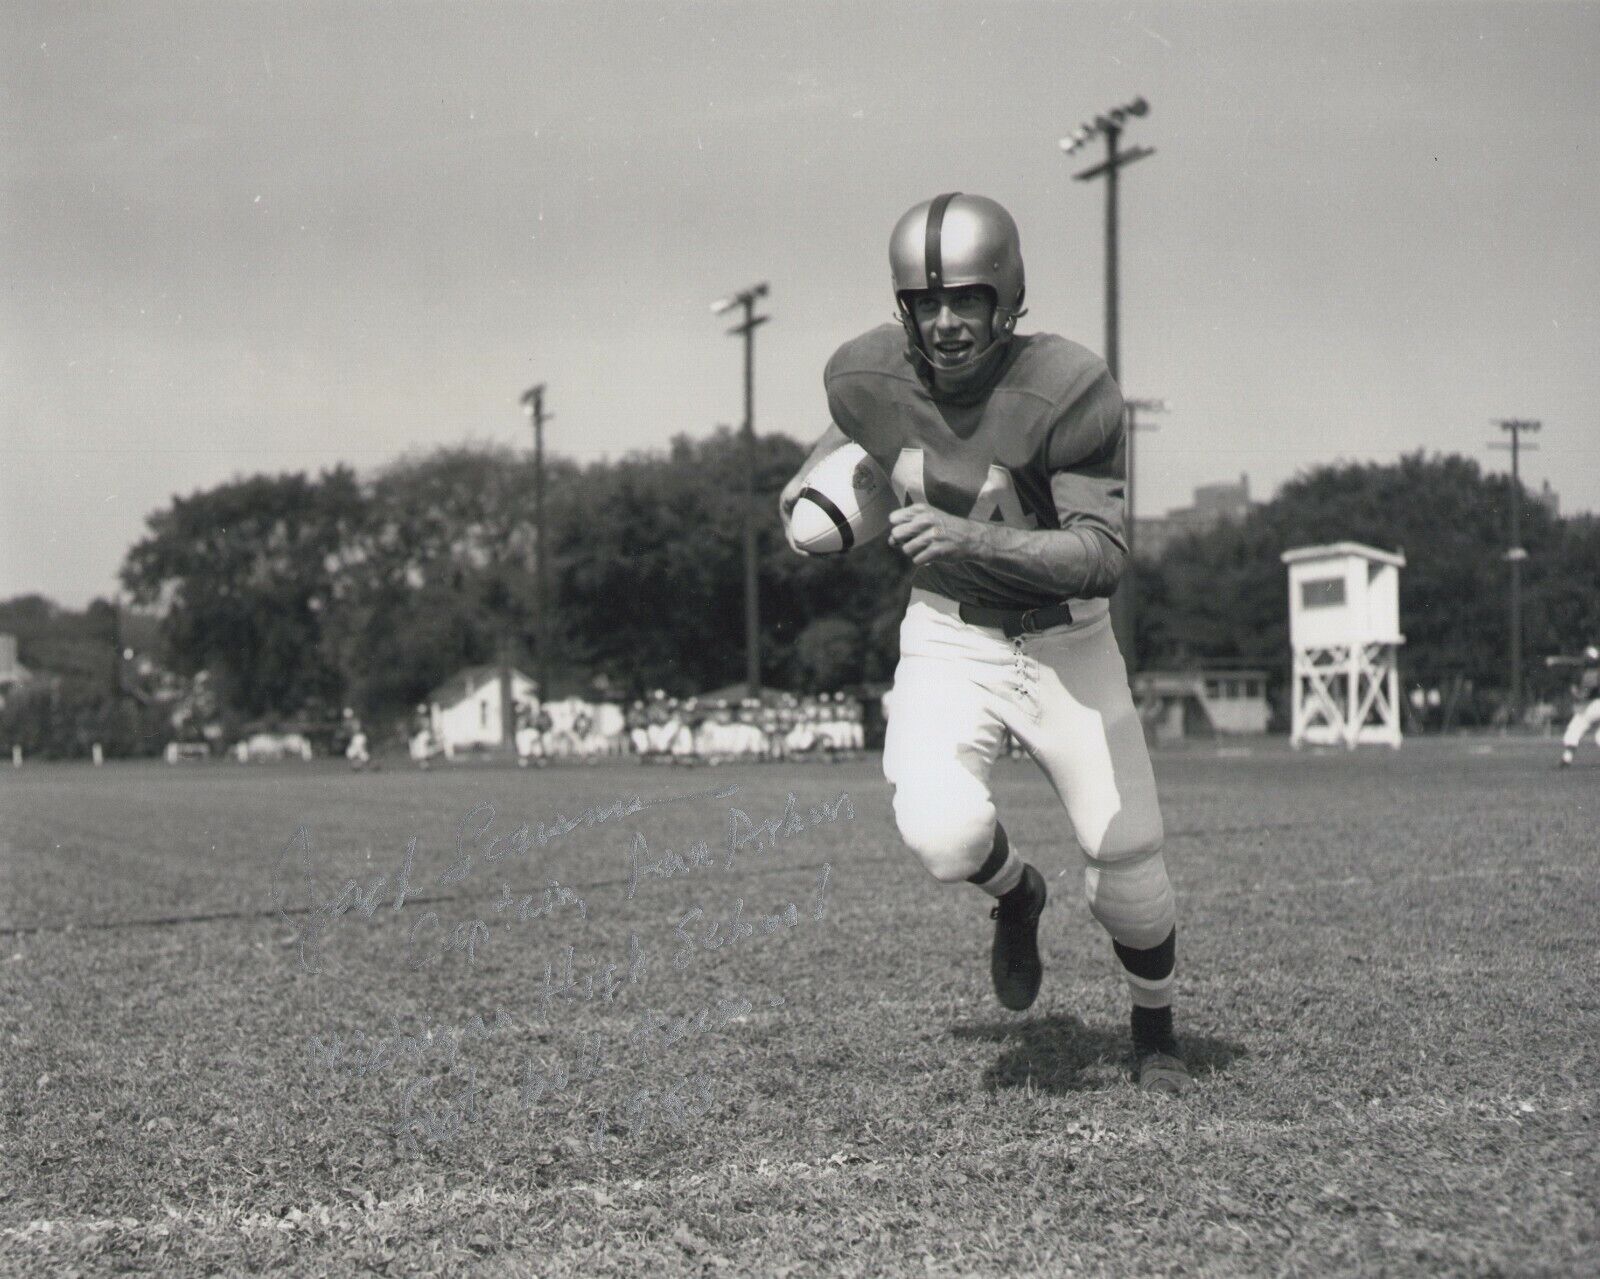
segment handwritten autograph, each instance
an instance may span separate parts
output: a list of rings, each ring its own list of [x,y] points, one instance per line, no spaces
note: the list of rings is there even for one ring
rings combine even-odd
[[[573,888],[552,880],[540,891],[517,895],[503,882],[481,917],[448,926],[427,904],[428,879],[418,869],[419,837],[407,841],[398,867],[365,880],[352,878],[326,893],[319,882],[318,855],[310,830],[302,823],[273,862],[268,900],[294,931],[302,970],[320,974],[326,941],[345,915],[398,915],[413,903],[404,937],[406,970],[435,967],[455,952],[471,966],[496,932],[570,913],[588,922],[591,904]],[[491,1111],[504,1112],[510,1097],[480,1082],[476,1066],[466,1056],[468,1042],[498,1039],[521,1021],[496,1008],[491,1021],[477,1013],[455,1026],[435,1022],[412,1033],[390,1016],[388,1035],[311,1035],[306,1048],[314,1065],[366,1078],[397,1067],[417,1077],[402,1081],[397,1117],[389,1130],[407,1147],[455,1141],[469,1126],[493,1128]],[[729,806],[719,839],[698,840],[679,851],[663,846],[652,850],[644,832],[635,828],[625,853],[629,901],[647,880],[733,869],[741,858],[771,855],[806,830],[857,816],[851,797],[842,792],[828,802],[803,806],[792,792],[779,815],[761,819]],[[651,800],[635,795],[548,821],[528,821],[493,834],[497,809],[487,801],[472,808],[459,824],[453,861],[430,880],[433,888],[455,884],[583,827],[615,822],[662,805],[731,797],[740,788],[730,786]],[[672,969],[685,970],[699,955],[824,920],[833,865],[827,861],[819,868],[807,899],[747,911],[745,897],[710,912],[700,903],[672,917]],[[567,944],[548,954],[529,1009],[551,1023],[561,1003],[613,1003],[656,970],[640,933],[628,931],[625,955],[608,956]],[[633,1137],[659,1120],[676,1129],[711,1111],[717,1095],[714,1080],[693,1062],[667,1072],[676,1082],[655,1074],[656,1087],[640,1088],[618,1105],[602,1104],[588,1140],[597,1148],[622,1131]],[[746,996],[729,995],[692,1011],[671,1016],[654,1007],[640,1011],[623,1047],[656,1059],[676,1046],[745,1022],[758,1004]],[[605,1074],[611,1067],[598,1034],[589,1031],[577,1056],[520,1060],[514,1110],[522,1115]],[[787,1006],[776,994],[761,1001],[766,1010]]]
[[[724,842],[723,869],[732,869],[741,850],[759,854],[776,851],[780,840],[791,838],[817,826],[855,818],[855,809],[848,793],[842,793],[830,803],[812,806],[806,815],[801,814],[796,796],[791,792],[787,796],[784,812],[777,817],[758,823],[739,808],[729,808]],[[644,834],[636,831],[629,855],[629,881],[627,897],[632,900],[641,881],[649,877],[667,878],[715,866],[715,860],[706,841],[697,842],[680,855],[669,848],[652,861]]]
[[[366,881],[350,878],[335,892],[324,893],[319,885],[317,855],[309,827],[300,824],[278,854],[270,877],[268,903],[293,931],[302,969],[314,974],[322,972],[322,946],[335,923],[353,910],[370,919],[392,894],[392,911],[398,914],[419,891],[415,878],[419,838],[414,835],[407,841],[398,873],[383,872]],[[435,877],[434,884],[441,888],[466,878],[479,865],[493,865],[564,836],[583,826],[593,826],[627,817],[652,808],[698,800],[727,798],[737,793],[738,785],[730,784],[711,790],[651,799],[637,795],[569,817],[558,814],[552,822],[526,822],[469,852],[467,840],[482,841],[492,826],[497,811],[490,802],[481,803],[465,814],[457,838],[455,860]],[[464,932],[452,936],[453,948],[474,951],[483,934],[468,923]],[[303,884],[305,903],[296,909],[290,907],[296,878]]]

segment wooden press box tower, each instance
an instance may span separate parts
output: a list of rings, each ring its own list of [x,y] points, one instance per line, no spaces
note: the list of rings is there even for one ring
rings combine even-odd
[[[1289,575],[1289,616],[1293,666],[1291,745],[1344,745],[1351,749],[1362,743],[1401,745],[1399,685],[1396,659],[1399,646],[1405,642],[1399,626],[1399,571],[1405,564],[1404,556],[1350,541],[1328,545],[1301,547],[1282,553]]]

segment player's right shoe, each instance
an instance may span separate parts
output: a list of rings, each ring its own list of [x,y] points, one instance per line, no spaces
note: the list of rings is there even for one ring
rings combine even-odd
[[[1030,864],[1025,864],[1023,875],[1016,888],[1001,898],[991,911],[991,918],[996,921],[991,958],[991,970],[995,991],[1001,1003],[1010,1010],[1022,1011],[1031,1006],[1038,994],[1042,979],[1042,965],[1037,946],[1038,923],[1047,900],[1047,886],[1041,874]]]
[[[1171,1095],[1184,1095],[1193,1085],[1180,1047],[1172,1031],[1172,1013],[1170,1007],[1144,1008],[1136,1006],[1132,1010],[1130,1020],[1133,1041],[1134,1079],[1137,1087],[1142,1091]]]
[[[1161,1046],[1148,1045],[1137,1046],[1134,1073],[1136,1086],[1142,1091],[1178,1096],[1188,1093],[1193,1085],[1187,1066],[1174,1042]]]

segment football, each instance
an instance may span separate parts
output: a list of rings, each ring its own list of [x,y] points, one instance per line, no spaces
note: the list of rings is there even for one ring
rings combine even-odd
[[[841,554],[884,534],[896,501],[887,475],[858,444],[850,442],[824,457],[806,477],[805,485],[789,517],[791,542],[803,553],[814,556]]]

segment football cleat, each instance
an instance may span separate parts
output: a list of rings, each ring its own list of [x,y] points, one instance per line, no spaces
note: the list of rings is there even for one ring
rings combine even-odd
[[[1194,1086],[1185,1061],[1176,1053],[1176,1045],[1169,1045],[1174,1051],[1165,1051],[1156,1048],[1142,1047],[1136,1049],[1135,1082],[1141,1091],[1170,1095],[1184,1095]]]
[[[1037,996],[1042,981],[1042,965],[1037,946],[1038,923],[1048,896],[1046,884],[1041,874],[1030,864],[1025,864],[1023,876],[1016,889],[991,908],[991,918],[996,921],[991,960],[992,979],[999,1001],[1009,1010],[1022,1011],[1031,1006]]]

